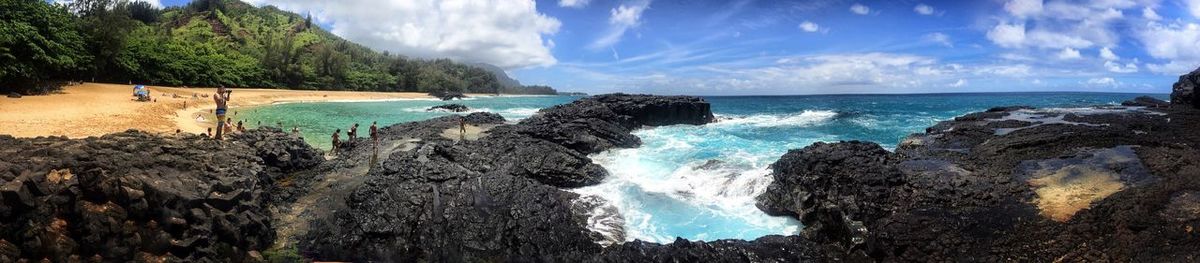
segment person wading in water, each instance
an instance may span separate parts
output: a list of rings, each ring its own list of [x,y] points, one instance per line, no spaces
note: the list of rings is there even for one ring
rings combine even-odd
[[[215,113],[217,120],[217,130],[215,135],[215,139],[222,140],[223,132],[226,125],[225,121],[225,114],[227,110],[227,103],[230,98],[232,90],[228,90],[223,86],[219,86],[216,93],[213,97],[216,104],[216,108]]]

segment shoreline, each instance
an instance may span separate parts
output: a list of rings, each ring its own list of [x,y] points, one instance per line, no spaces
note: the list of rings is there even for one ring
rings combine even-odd
[[[65,136],[69,138],[84,138],[135,129],[152,133],[171,134],[177,131],[198,134],[215,125],[212,114],[207,112],[216,107],[211,98],[198,96],[215,93],[215,88],[190,88],[147,86],[156,102],[138,102],[132,100],[132,84],[85,83],[66,87],[61,92],[47,95],[0,99],[0,124],[0,133],[20,138],[27,138],[47,136]],[[229,105],[231,109],[247,108],[282,103],[345,101],[351,100],[360,102],[373,101],[435,99],[427,94],[412,92],[384,92],[328,91],[272,89],[232,89],[234,93]],[[204,116],[205,122],[198,122],[195,116]]]

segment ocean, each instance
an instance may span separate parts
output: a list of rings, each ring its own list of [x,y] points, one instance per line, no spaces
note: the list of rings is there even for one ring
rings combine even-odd
[[[802,226],[791,218],[768,216],[754,207],[754,197],[763,191],[770,182],[768,167],[789,149],[798,149],[819,141],[861,140],[875,142],[891,150],[906,136],[953,117],[998,106],[1025,105],[1043,108],[1117,104],[1143,94],[1166,100],[1167,94],[1063,93],[978,93],[969,94],[762,96],[707,97],[719,122],[701,126],[678,125],[643,129],[633,132],[644,141],[640,148],[612,150],[592,155],[592,160],[608,169],[611,175],[598,185],[570,190],[582,195],[602,198],[618,215],[599,213],[593,219],[593,230],[608,234],[614,233],[601,222],[621,224],[626,242],[637,239],[663,243],[682,237],[692,240],[751,239],[772,234],[795,234]],[[429,107],[446,103],[434,100],[394,100],[390,101],[291,103],[243,109],[240,117],[255,127],[260,120],[265,126],[280,123],[287,129],[298,126],[306,140],[315,146],[329,149],[331,132],[340,128],[344,132],[352,123],[359,123],[362,135],[374,120],[382,126],[426,119],[455,113],[424,111]],[[512,122],[534,115],[539,109],[572,101],[580,97],[560,96],[531,96],[527,97],[481,97],[455,102],[466,105],[476,111],[497,112]]]

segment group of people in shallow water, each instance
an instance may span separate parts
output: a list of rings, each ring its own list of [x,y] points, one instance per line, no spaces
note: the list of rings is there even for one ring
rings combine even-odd
[[[217,87],[217,93],[212,96],[217,107],[210,111],[216,116],[217,122],[216,130],[214,135],[213,128],[208,128],[204,136],[213,138],[217,140],[222,140],[225,134],[229,134],[235,131],[240,132],[245,132],[245,125],[242,120],[238,120],[235,127],[232,118],[226,119],[226,114],[228,111],[228,102],[231,97],[232,90],[228,90],[223,86]],[[298,126],[293,126],[291,133],[299,137],[300,133]],[[277,122],[278,127],[283,130],[283,122]],[[261,120],[257,125],[262,126]],[[234,117],[238,113],[234,111]],[[184,105],[186,109],[186,101]],[[197,118],[202,120],[202,117]]]
[[[378,147],[378,133],[377,122],[374,120],[369,128],[369,135],[374,147]],[[342,142],[340,138],[341,129],[337,129],[331,136],[332,142],[332,148],[331,152],[335,152],[340,147]],[[348,140],[353,140],[357,138],[357,130],[359,126],[358,123],[354,123],[347,132],[347,136]]]

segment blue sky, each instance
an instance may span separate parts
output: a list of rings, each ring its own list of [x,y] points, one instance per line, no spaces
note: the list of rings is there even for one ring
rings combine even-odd
[[[565,91],[712,95],[1033,91],[1167,92],[1179,75],[1200,66],[1200,0],[1110,0],[1088,1],[1017,0],[949,1],[819,1],[543,0],[444,0],[339,1],[253,0],[253,5],[273,5],[298,13],[312,13],[322,25],[336,34],[374,48],[419,57],[441,57],[499,65],[525,84],[546,84]]]

